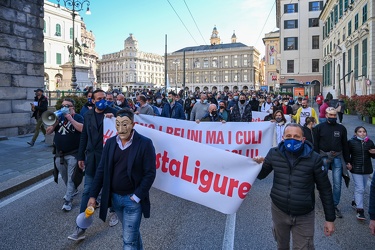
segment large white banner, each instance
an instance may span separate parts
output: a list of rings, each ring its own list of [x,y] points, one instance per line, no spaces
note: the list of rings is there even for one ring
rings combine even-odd
[[[135,128],[139,133],[151,139],[155,147],[156,153],[156,163],[157,173],[155,181],[153,185],[154,187],[166,192],[211,208],[226,214],[232,214],[236,212],[250,190],[255,179],[260,171],[261,166],[257,164],[250,158],[224,151],[221,149],[199,143],[153,129],[148,128],[145,126],[136,125]],[[108,134],[116,135],[115,118],[109,119],[107,117],[104,121],[104,127],[105,131],[113,131]],[[190,122],[186,121],[184,123],[195,124],[195,122]],[[166,118],[162,118],[171,121],[173,119]],[[221,123],[214,123],[218,126]],[[141,116],[136,116],[137,120]],[[216,129],[213,131],[220,131]]]
[[[217,122],[201,122],[198,124],[193,121],[189,121],[146,115],[135,115],[135,122],[140,125],[170,134],[175,136],[184,138],[193,141],[209,145],[228,151],[248,157],[253,158],[260,155],[264,157],[272,146],[274,138],[274,128],[275,124],[271,122],[253,122],[249,123],[245,122],[229,122],[225,123]],[[169,143],[174,143],[174,141],[170,141]]]

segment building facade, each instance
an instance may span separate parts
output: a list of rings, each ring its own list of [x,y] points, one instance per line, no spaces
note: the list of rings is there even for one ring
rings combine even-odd
[[[66,90],[71,89],[71,74],[72,70],[71,61],[69,50],[73,43],[73,24],[71,12],[63,7],[58,8],[57,4],[52,3],[48,1],[44,1],[44,9],[45,13],[44,18],[44,61],[45,71],[44,76],[45,88],[48,90]],[[82,89],[87,85],[93,85],[96,78],[96,63],[98,56],[95,50],[95,37],[92,31],[87,31],[84,23],[78,12],[75,17],[74,36],[76,40],[75,48],[80,50],[82,54],[75,57],[77,82],[78,87]]]
[[[156,54],[143,52],[138,50],[138,42],[134,36],[131,33],[128,38],[124,42],[124,49],[118,52],[104,55],[100,61],[100,82],[102,86],[107,85],[113,89],[119,89],[124,92],[129,91],[133,91],[134,89],[138,89],[149,88],[147,89],[160,88],[164,83],[164,57]]]
[[[265,46],[265,58],[264,56],[265,72],[264,77],[265,83],[269,88],[271,92],[275,91],[279,91],[280,87],[280,78],[279,74],[280,70],[280,34],[278,30],[273,32],[267,33],[263,39],[263,42]]]
[[[375,3],[371,0],[328,0],[320,17],[324,24],[323,29],[323,74],[324,72],[323,88],[324,92],[330,91],[336,99],[341,95],[351,96],[356,94],[360,95],[367,94],[373,94],[375,89],[372,81],[374,80],[375,58],[374,39],[375,29]]]
[[[174,52],[167,55],[168,81],[171,88],[178,89],[185,87],[186,91],[226,91],[247,90],[259,88],[260,70],[259,72],[260,60],[260,53],[255,47],[246,45],[242,43],[237,42],[237,38],[234,32],[231,38],[231,43],[223,44],[220,39],[217,28],[214,26],[210,41],[210,45],[203,45],[191,47],[187,47]],[[184,53],[185,55],[185,65],[183,64]],[[183,74],[185,68],[185,78]]]
[[[277,26],[280,30],[280,79],[281,89],[288,92],[292,92],[295,87],[301,87],[305,89],[305,94],[312,96],[317,95],[321,88],[322,79],[322,30],[323,22],[318,18],[323,8],[325,1],[309,1],[287,0],[276,0],[276,18]]]

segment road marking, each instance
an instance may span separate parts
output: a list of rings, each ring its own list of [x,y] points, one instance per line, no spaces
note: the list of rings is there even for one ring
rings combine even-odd
[[[7,199],[0,203],[0,208],[1,208],[21,198],[38,189],[52,182],[53,180],[53,178],[50,178],[46,180],[30,188],[29,188],[22,192],[8,199]]]
[[[234,248],[235,229],[236,219],[236,213],[232,214],[230,214],[226,216],[226,222],[224,235],[223,242],[222,250],[233,250]]]

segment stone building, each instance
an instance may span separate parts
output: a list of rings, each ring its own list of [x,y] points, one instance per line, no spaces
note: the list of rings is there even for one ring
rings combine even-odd
[[[45,81],[45,88],[48,90],[66,90],[71,89],[71,77],[72,72],[71,57],[69,53],[69,49],[72,45],[73,41],[73,28],[72,13],[62,6],[59,8],[57,4],[52,3],[48,1],[44,1],[44,9],[45,13],[44,18],[44,55],[45,71],[44,75]],[[76,55],[75,59],[77,83],[78,87],[82,89],[87,85],[93,85],[96,78],[96,62],[99,56],[95,51],[95,37],[92,31],[88,31],[84,22],[79,13],[76,13],[75,19],[74,36],[77,41],[76,45],[82,53],[82,56]]]
[[[137,89],[149,88],[150,89],[160,87],[164,82],[164,57],[156,54],[139,51],[138,42],[134,36],[131,33],[128,38],[124,42],[124,49],[118,52],[103,55],[100,61],[100,83],[102,86],[107,85],[113,89],[120,89],[125,92]]]
[[[269,86],[270,91],[278,91],[280,87],[280,78],[279,74],[280,70],[280,35],[279,31],[276,31],[267,33],[263,39],[263,42],[265,46],[265,85]]]
[[[34,124],[35,119],[31,117],[30,102],[32,102],[35,95],[34,90],[37,88],[43,88],[43,75],[44,71],[43,58],[43,0],[24,0],[14,1],[6,0],[1,2],[0,13],[0,52],[0,104],[2,108],[0,110],[0,136],[15,136],[32,132],[35,128]]]
[[[325,6],[320,17],[324,23],[323,32],[323,74],[324,72],[323,93],[330,91],[336,99],[342,94],[347,96],[367,94],[375,94],[375,89],[374,85],[375,77],[375,51],[374,47],[375,39],[374,35],[375,33],[375,4],[373,0],[329,0]]]
[[[281,91],[292,92],[295,87],[300,87],[311,97],[318,94],[321,89],[322,77],[322,32],[323,22],[318,18],[326,1],[310,1],[288,0],[276,0],[276,18],[277,26],[280,30],[280,85]]]
[[[259,87],[259,77],[260,53],[255,47],[246,45],[238,42],[234,32],[231,38],[231,43],[222,43],[216,27],[214,26],[210,40],[210,45],[203,45],[183,48],[167,55],[168,78],[171,88],[181,89],[185,80],[185,90],[190,91],[230,91],[255,89],[258,84]],[[184,52],[185,54],[185,79],[183,76],[184,69],[183,60]]]

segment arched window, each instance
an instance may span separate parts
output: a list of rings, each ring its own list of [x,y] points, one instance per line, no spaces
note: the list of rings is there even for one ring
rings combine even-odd
[[[56,24],[56,29],[55,36],[61,36],[61,25],[60,24]]]

